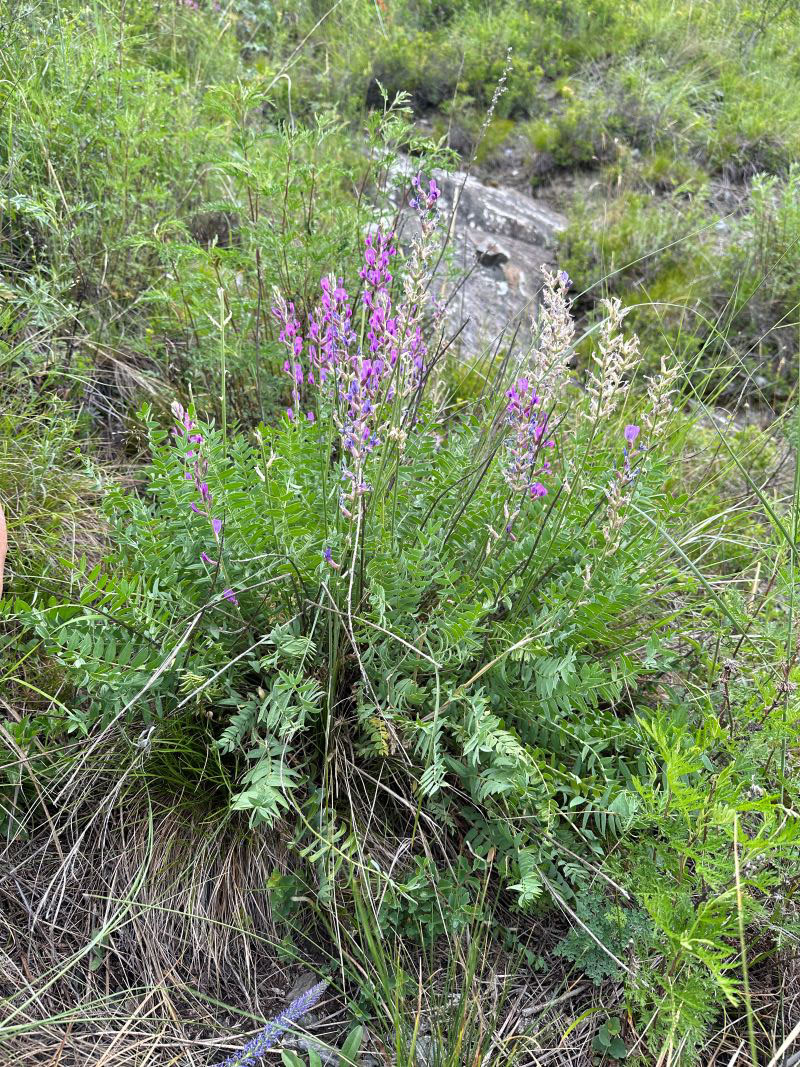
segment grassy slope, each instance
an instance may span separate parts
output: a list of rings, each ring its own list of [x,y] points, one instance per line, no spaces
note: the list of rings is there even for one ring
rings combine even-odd
[[[796,350],[798,189],[792,168],[800,147],[800,104],[794,89],[800,41],[800,19],[795,5],[722,0],[716,3],[601,2],[449,4],[403,2],[382,5],[363,1],[342,3],[293,69],[296,108],[334,92],[346,113],[359,114],[364,101],[380,102],[379,82],[390,95],[407,90],[419,114],[469,158],[476,150],[478,170],[551,198],[571,219],[561,255],[590,311],[595,297],[611,290],[630,304],[648,303],[634,317],[647,342],[657,347],[665,333],[681,356],[691,360],[700,350],[710,364],[729,343],[735,349],[727,364],[739,387],[747,372],[757,377],[760,403],[782,402],[792,387],[791,360]],[[478,146],[485,113],[507,62],[508,48],[514,65],[490,127]],[[297,38],[312,27],[317,10],[294,4],[283,17]],[[758,176],[775,176],[775,186],[759,177],[755,197],[751,185]]]

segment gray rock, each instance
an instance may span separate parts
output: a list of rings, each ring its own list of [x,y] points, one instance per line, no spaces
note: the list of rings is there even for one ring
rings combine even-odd
[[[490,352],[503,337],[510,338],[519,327],[521,342],[529,335],[531,318],[541,286],[541,265],[554,265],[554,250],[558,235],[567,224],[564,216],[527,194],[508,187],[492,187],[463,172],[446,173],[434,170],[433,175],[442,191],[440,206],[447,219],[451,220],[448,262],[443,259],[434,288],[438,297],[449,298],[447,317],[448,330],[454,332],[465,323],[454,346],[461,359],[471,362]],[[417,170],[415,161],[404,160],[396,165],[395,172],[410,180]],[[403,222],[407,226],[415,225],[411,213],[405,212]]]
[[[415,1052],[415,1056],[417,1067],[433,1067],[435,1060],[435,1052],[432,1037],[424,1035],[419,1035],[416,1041]]]
[[[442,200],[448,208],[458,205],[457,226],[465,218],[474,217],[478,229],[494,236],[506,236],[530,245],[551,249],[558,234],[566,225],[565,218],[538,200],[518,190],[503,186],[492,187],[463,172],[446,173],[435,170],[433,174],[442,191]],[[410,176],[415,170],[410,166],[407,172]]]

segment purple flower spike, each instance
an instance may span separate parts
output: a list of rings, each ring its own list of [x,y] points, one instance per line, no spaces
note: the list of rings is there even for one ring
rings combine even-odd
[[[365,235],[363,264],[359,270],[362,309],[356,308],[342,278],[331,274],[320,279],[320,301],[307,317],[307,328],[303,334],[294,306],[277,292],[273,312],[280,328],[279,337],[287,353],[282,368],[293,384],[288,419],[315,423],[317,416],[307,398],[313,387],[321,403],[318,412],[332,419],[343,446],[342,474],[346,484],[339,502],[343,514],[350,519],[356,498],[371,490],[364,474],[372,453],[384,443],[391,415],[389,409],[399,395],[405,401],[403,420],[415,406],[410,400],[425,387],[427,350],[422,329],[426,277],[433,270],[429,261],[435,253],[432,241],[439,214],[437,205],[441,192],[434,178],[424,183],[420,174],[412,179],[414,198],[411,203],[419,215],[422,239],[415,243],[412,259],[417,264],[401,288],[393,284],[392,261],[397,253],[394,233],[379,229]],[[352,328],[357,309],[363,314],[363,334]],[[403,447],[406,435],[404,430],[397,435],[398,449]],[[393,289],[402,290],[402,302],[397,301]],[[444,308],[436,307],[437,322]],[[332,559],[325,557],[330,566],[337,567]]]
[[[197,446],[197,451],[190,450],[183,452],[184,469],[182,474],[186,480],[193,482],[198,497],[188,503],[191,510],[209,522],[217,545],[217,555],[219,551],[220,535],[224,525],[221,519],[212,517],[213,496],[208,483],[208,460],[203,454],[205,444],[203,436],[197,432],[195,424],[181,405],[176,402],[172,407],[172,411],[179,425],[175,428],[175,435],[189,440]],[[217,568],[220,561],[212,558],[206,551],[200,551],[199,558],[205,565]],[[239,604],[232,589],[225,589],[222,595],[233,604]]]
[[[625,427],[624,434],[625,439],[631,447],[633,446],[640,434],[640,428],[638,425],[630,424]]]
[[[332,557],[332,551],[330,547],[326,546],[323,550],[322,554],[323,558],[330,566],[336,570],[340,570],[340,565],[335,562]]]
[[[506,442],[508,452],[504,468],[504,477],[513,491],[527,491],[534,498],[546,495],[547,491],[540,478],[551,473],[551,465],[548,459],[542,459],[542,450],[555,448],[554,440],[545,436],[548,428],[548,415],[543,409],[542,400],[536,392],[532,382],[526,377],[520,377],[507,391],[506,420],[511,432]]]
[[[217,1067],[254,1067],[268,1050],[274,1047],[281,1035],[319,1002],[327,986],[327,982],[321,981],[293,1000],[281,1014],[269,1021],[263,1029],[241,1049],[220,1063]]]
[[[284,372],[292,379],[292,396],[293,406],[286,410],[290,421],[294,421],[295,413],[300,407],[300,388],[304,383],[304,374],[303,367],[299,360],[304,348],[304,340],[294,304],[286,301],[276,293],[276,306],[273,307],[272,312],[280,327],[279,338],[286,348],[290,358],[283,363]]]

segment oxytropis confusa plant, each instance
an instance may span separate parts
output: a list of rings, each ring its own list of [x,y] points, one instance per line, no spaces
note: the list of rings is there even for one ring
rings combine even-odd
[[[365,478],[369,456],[389,439],[401,450],[426,379],[428,350],[422,331],[425,293],[435,251],[434,238],[438,217],[439,190],[434,179],[424,192],[420,178],[416,176],[410,205],[417,214],[421,228],[409,258],[399,304],[395,304],[392,291],[393,276],[390,267],[396,254],[395,235],[379,230],[365,238],[364,264],[358,272],[363,285],[359,307],[346,290],[343,279],[329,276],[322,279],[320,303],[310,317],[305,338],[293,304],[276,292],[273,313],[280,326],[280,339],[289,350],[283,369],[291,377],[293,402],[286,414],[293,423],[300,417],[304,400],[310,402],[304,418],[313,422],[322,414],[330,414],[338,432],[342,452],[340,508],[344,517],[351,519],[360,499],[373,488]]]
[[[276,291],[273,311],[286,352],[284,370],[291,382],[291,403],[286,412],[290,426],[311,425],[338,468],[338,512],[345,521],[345,542],[353,560],[361,537],[366,501],[376,488],[392,492],[392,528],[394,532],[398,487],[411,433],[424,423],[440,445],[443,438],[430,397],[422,405],[423,395],[432,378],[431,338],[439,336],[443,305],[427,298],[435,268],[439,189],[434,179],[425,184],[417,175],[409,203],[418,220],[418,233],[405,260],[402,282],[398,285],[393,271],[398,254],[394,233],[377,228],[365,237],[359,289],[353,294],[342,277],[327,275],[320,281],[320,300],[303,324],[294,305]],[[586,401],[567,403],[575,330],[569,299],[570,280],[565,271],[553,272],[543,267],[544,285],[531,346],[518,361],[512,381],[498,384],[504,398],[498,432],[485,461],[478,462],[479,483],[496,469],[505,488],[482,523],[488,534],[485,554],[490,556],[502,537],[513,544],[530,526],[519,519],[526,504],[548,496],[554,487],[574,491],[582,484],[587,458],[611,442],[616,418],[638,360],[638,338],[621,333],[625,312],[619,301],[608,301],[586,382]],[[670,412],[676,371],[663,366],[661,374],[648,380],[648,405],[638,424],[627,425],[621,464],[612,459],[613,474],[601,473],[601,496],[592,513],[605,509],[602,531],[606,549],[617,547],[644,457],[651,449]],[[215,559],[203,550],[201,560],[218,572],[223,568],[222,524],[209,489],[203,438],[187,413],[176,405],[176,436],[184,439],[186,478],[194,483],[197,495],[190,508],[209,522],[216,549]],[[330,543],[322,542],[321,556],[333,569],[340,570]],[[559,448],[560,482],[554,486],[556,439],[564,436],[567,448]],[[339,538],[326,519],[326,541]],[[579,441],[585,442],[584,459],[575,462]],[[237,604],[233,590],[227,587],[221,595]],[[555,500],[542,513],[544,522]]]

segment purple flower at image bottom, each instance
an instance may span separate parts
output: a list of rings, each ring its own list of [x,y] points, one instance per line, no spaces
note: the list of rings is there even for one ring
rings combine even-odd
[[[262,1030],[241,1049],[220,1063],[217,1067],[254,1067],[267,1051],[273,1048],[277,1041],[290,1026],[297,1021],[319,1002],[327,986],[327,982],[323,980],[317,983],[304,993],[294,999],[282,1013],[268,1022]]]

